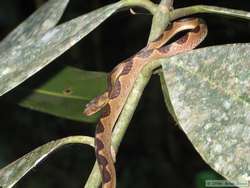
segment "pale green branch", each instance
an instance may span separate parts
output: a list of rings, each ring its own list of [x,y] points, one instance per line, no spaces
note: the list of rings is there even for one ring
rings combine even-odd
[[[250,13],[246,11],[232,9],[220,7],[203,5],[195,5],[197,6],[193,6],[182,8],[177,9],[171,12],[170,13],[170,20],[174,20],[182,17],[191,15],[199,13],[207,13],[224,15],[229,16],[241,18],[250,20]]]
[[[125,7],[134,7],[136,6],[141,7],[146,9],[154,15],[156,13],[158,8],[157,4],[155,4],[149,0],[121,0],[121,2],[124,8]]]
[[[170,13],[168,8],[165,4],[161,3],[160,4],[158,8],[158,11],[154,14],[151,27],[151,30],[148,42],[150,42],[156,40],[164,31],[167,25],[169,24],[170,20]]]
[[[174,0],[162,0],[160,4],[162,5],[166,5],[164,6],[168,7],[169,11],[173,6]]]

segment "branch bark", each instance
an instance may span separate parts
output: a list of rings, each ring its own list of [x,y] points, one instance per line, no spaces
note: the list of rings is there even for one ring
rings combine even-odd
[[[175,20],[179,18],[195,14],[200,13],[218,14],[223,15],[245,19],[250,20],[250,13],[246,11],[232,9],[221,7],[212,6],[202,5],[195,5],[197,6],[193,6],[182,8],[177,9],[171,12],[170,13],[170,21]]]

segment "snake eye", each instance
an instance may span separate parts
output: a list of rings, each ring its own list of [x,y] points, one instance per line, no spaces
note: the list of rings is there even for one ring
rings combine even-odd
[[[196,28],[191,31],[195,33],[196,33],[200,32],[200,28],[201,30],[200,26],[197,26]]]

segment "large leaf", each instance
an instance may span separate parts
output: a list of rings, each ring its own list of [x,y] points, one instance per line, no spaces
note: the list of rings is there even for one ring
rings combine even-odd
[[[6,37],[5,38],[0,44],[0,51],[3,51],[14,46],[20,45],[24,42],[33,38],[34,37],[38,37],[42,35],[48,31],[48,30],[56,25],[60,19],[66,7],[69,2],[69,0],[50,0],[35,12],[21,24]]]
[[[197,150],[207,163],[218,172],[229,180],[235,183],[247,183],[250,179],[250,52],[250,44],[233,44],[206,48],[193,51],[189,53],[161,60],[164,71],[165,82],[168,88],[169,96],[179,123],[182,128]]]
[[[105,73],[86,71],[71,67],[67,66],[53,76],[50,80],[46,80],[44,84],[40,85],[35,78],[36,86],[30,84],[19,87],[9,94],[2,98],[12,102],[17,103],[24,107],[58,116],[63,118],[67,118],[73,120],[88,122],[97,122],[98,115],[88,117],[83,115],[83,110],[85,105],[92,99],[96,96],[101,94],[106,88],[106,75]]]
[[[70,137],[50,142],[44,145],[25,155],[19,159],[13,162],[7,166],[0,170],[0,187],[5,188],[10,188],[14,186],[21,178],[36,166],[44,159],[50,154],[59,148],[65,145],[70,144],[86,144],[90,145],[94,148],[94,142],[92,138],[83,136],[72,136],[74,137]]]
[[[113,13],[122,6],[122,3],[115,3],[96,10],[65,23],[54,28],[49,29],[46,33],[41,36],[40,34],[32,37],[28,40],[21,43],[17,45],[12,45],[12,47],[0,52],[0,95],[2,95],[15,87],[34,74],[45,66],[59,56],[85,36],[99,25],[105,20]],[[24,30],[24,33],[28,31],[29,27]],[[30,28],[32,31],[33,26],[31,23]],[[48,22],[52,21],[49,18],[47,21]],[[40,20],[40,17],[36,18]]]

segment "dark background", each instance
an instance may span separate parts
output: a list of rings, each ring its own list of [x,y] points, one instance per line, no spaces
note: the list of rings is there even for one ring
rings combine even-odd
[[[220,178],[216,173],[207,166],[175,123],[167,111],[162,94],[158,76],[153,76],[145,91],[119,151],[117,165],[118,187],[174,187],[181,188],[204,187],[203,179]],[[132,15],[126,9],[117,13],[80,42],[51,64],[26,82],[31,82],[36,78],[45,78],[49,73],[62,68],[65,64],[88,70],[103,71],[110,71],[117,63],[135,53],[145,45],[149,34],[151,19],[151,15],[141,9],[134,9],[140,14]],[[20,107],[0,99],[0,169],[4,166],[39,146],[55,139],[73,135],[94,135],[95,124],[87,124],[66,120]],[[23,179],[16,187],[21,188],[50,188],[54,187],[69,188],[78,188],[83,186],[92,168],[94,160],[94,151],[86,146],[68,146],[56,152]],[[202,46],[240,42],[249,42],[250,24],[246,21],[215,15],[203,15],[198,15],[206,20],[209,28],[209,34]],[[36,9],[39,1],[33,0],[22,1],[18,0],[0,1],[0,35],[1,39]],[[69,20],[90,11],[116,1],[108,0],[71,0],[61,22]],[[216,1],[206,0],[176,0],[175,8],[199,4],[213,5],[250,11],[250,2],[243,0],[220,0]]]

